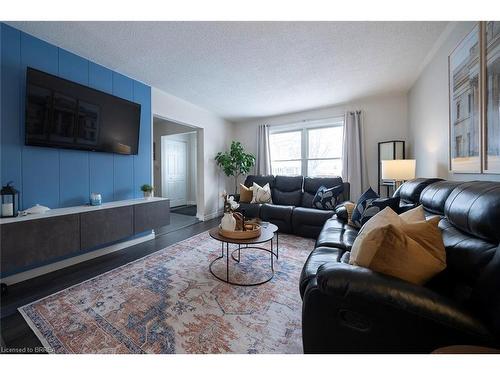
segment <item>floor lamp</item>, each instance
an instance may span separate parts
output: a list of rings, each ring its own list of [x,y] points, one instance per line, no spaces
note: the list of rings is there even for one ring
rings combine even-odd
[[[394,180],[395,190],[404,182],[415,178],[416,164],[416,160],[412,159],[397,159],[395,160],[382,160],[382,171],[381,176],[383,180]]]

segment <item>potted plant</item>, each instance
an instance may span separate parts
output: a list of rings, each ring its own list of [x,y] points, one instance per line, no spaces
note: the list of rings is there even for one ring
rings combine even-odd
[[[244,149],[240,142],[232,141],[229,151],[221,152],[217,153],[215,159],[217,164],[228,177],[233,176],[234,178],[235,194],[237,193],[238,179],[240,175],[248,173],[255,163],[255,156],[249,153],[245,153]]]
[[[152,197],[153,196],[153,192],[154,188],[150,185],[149,184],[145,184],[141,186],[141,191],[143,192],[145,200],[146,199],[148,199]]]

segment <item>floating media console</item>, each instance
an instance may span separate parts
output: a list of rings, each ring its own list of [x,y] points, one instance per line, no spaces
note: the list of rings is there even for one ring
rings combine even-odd
[[[112,202],[97,206],[82,206],[54,209],[42,214],[29,215],[12,218],[0,219],[0,267],[2,282],[13,283],[54,270],[50,265],[59,264],[56,269],[88,259],[101,255],[104,247],[109,247],[113,251],[154,237],[152,230],[170,224],[170,200],[163,198],[152,198],[148,199],[136,199]],[[29,270],[38,271],[29,276]],[[26,275],[22,277],[14,277],[22,273]],[[77,260],[72,262],[69,258]]]

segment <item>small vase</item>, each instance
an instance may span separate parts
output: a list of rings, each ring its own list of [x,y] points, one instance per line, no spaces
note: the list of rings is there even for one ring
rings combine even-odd
[[[90,204],[93,206],[97,206],[102,204],[102,198],[101,194],[97,193],[92,193],[90,197]]]
[[[150,191],[146,191],[142,193],[144,193],[144,198],[147,200],[151,198],[152,196],[152,192]]]
[[[221,227],[223,230],[230,231],[234,231],[236,226],[236,220],[230,212],[226,212],[228,213],[224,213],[224,215],[221,221]]]

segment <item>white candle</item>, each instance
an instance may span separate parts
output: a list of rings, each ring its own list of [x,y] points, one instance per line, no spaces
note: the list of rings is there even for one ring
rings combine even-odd
[[[13,216],[13,203],[5,203],[3,204],[2,205],[2,216]]]

